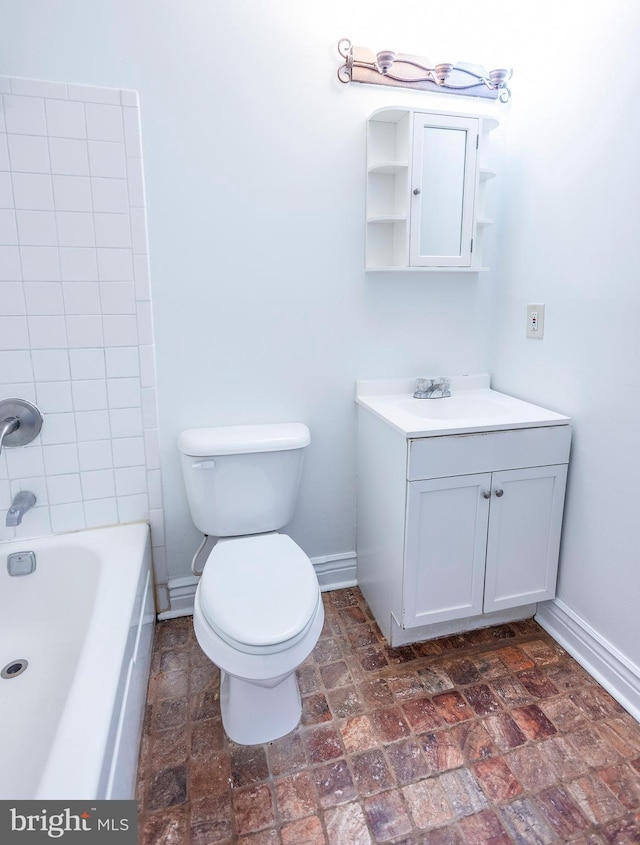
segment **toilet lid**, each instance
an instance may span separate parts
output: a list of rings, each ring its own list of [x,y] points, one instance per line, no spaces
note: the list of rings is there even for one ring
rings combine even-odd
[[[308,625],[317,607],[319,592],[318,580],[310,560],[288,535],[274,533],[269,534],[221,540],[214,547],[206,562],[199,586],[202,612],[210,625],[227,639],[252,646],[267,646],[286,641],[296,636]]]

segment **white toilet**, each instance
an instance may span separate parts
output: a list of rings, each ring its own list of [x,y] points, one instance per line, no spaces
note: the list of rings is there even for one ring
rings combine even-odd
[[[295,671],[312,651],[323,627],[324,613],[318,581],[310,559],[289,536],[277,532],[293,517],[301,475],[304,449],[311,441],[308,427],[295,423],[193,429],[182,432],[178,441],[188,501],[193,521],[202,534],[220,538],[207,558],[196,593],[194,609],[194,629],[201,648],[221,670],[220,694],[223,725],[230,739],[242,745],[263,744],[294,730],[301,716],[301,704]]]

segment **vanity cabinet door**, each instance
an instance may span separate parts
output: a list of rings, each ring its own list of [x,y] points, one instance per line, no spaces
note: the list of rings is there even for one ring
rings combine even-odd
[[[408,484],[407,517],[405,539],[405,564],[402,613],[402,625],[406,628],[482,614],[486,544],[490,499],[491,473],[416,481]]]
[[[555,596],[560,538],[567,470],[567,464],[523,469],[493,473],[486,565],[484,611],[489,612],[550,599]]]

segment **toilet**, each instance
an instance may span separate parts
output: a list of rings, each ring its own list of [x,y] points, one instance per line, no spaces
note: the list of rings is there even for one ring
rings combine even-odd
[[[317,576],[307,555],[290,537],[280,531],[293,517],[300,482],[304,450],[310,444],[310,432],[305,424],[291,423],[190,429],[179,435],[178,446],[192,521],[202,533],[218,539],[206,560],[197,588],[194,605],[194,627],[199,646],[221,671],[220,701],[224,728],[231,740],[243,745],[263,744],[286,734],[296,727],[301,717],[301,702],[295,671],[315,647],[323,626],[324,612]]]

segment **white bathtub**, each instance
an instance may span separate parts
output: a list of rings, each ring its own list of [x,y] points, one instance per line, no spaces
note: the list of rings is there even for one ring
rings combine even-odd
[[[10,664],[10,679],[0,678],[0,799],[72,799],[133,798],[142,721],[144,712],[155,617],[153,602],[149,529],[144,522],[29,540],[0,543],[0,670]],[[8,575],[6,562],[9,553],[33,549],[38,560],[35,573],[17,577]],[[26,659],[29,667],[18,675],[15,662]]]

